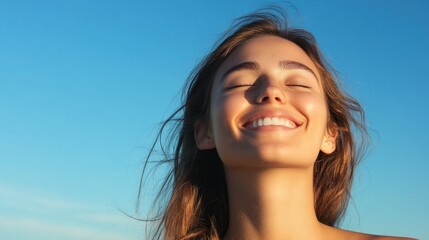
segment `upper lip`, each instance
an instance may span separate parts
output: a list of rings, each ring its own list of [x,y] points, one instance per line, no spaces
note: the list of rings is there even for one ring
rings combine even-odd
[[[280,109],[264,109],[262,110],[254,111],[246,114],[242,117],[243,121],[242,120],[243,124],[242,126],[244,127],[253,121],[260,119],[267,118],[276,118],[274,117],[280,118],[287,119],[295,123],[297,127],[301,126],[303,123],[303,121],[299,119],[287,111]]]

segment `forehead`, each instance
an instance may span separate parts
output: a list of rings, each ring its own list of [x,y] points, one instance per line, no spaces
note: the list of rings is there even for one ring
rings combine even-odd
[[[227,70],[229,66],[235,65],[247,61],[255,61],[263,65],[272,63],[276,65],[279,61],[283,61],[285,60],[298,62],[305,65],[315,72],[318,78],[320,79],[320,75],[315,65],[308,55],[296,44],[288,40],[275,36],[263,36],[259,37],[253,38],[246,41],[231,52],[224,62],[220,66],[215,77],[217,79]]]

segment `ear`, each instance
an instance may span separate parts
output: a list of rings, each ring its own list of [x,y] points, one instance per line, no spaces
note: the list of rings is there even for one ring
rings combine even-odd
[[[200,150],[206,150],[213,149],[215,148],[215,144],[210,130],[202,121],[196,121],[196,123],[194,127],[194,136],[197,147]]]
[[[325,135],[322,142],[320,150],[326,154],[330,154],[335,151],[336,147],[336,140],[338,133],[338,131],[336,127],[328,127],[326,130]]]

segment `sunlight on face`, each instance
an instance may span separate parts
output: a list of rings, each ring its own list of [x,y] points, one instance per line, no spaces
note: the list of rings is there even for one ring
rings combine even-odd
[[[217,71],[212,91],[211,108],[211,132],[213,143],[226,167],[310,167],[314,162],[319,152],[326,133],[328,114],[320,76],[314,64],[301,48],[289,41],[278,37],[270,36],[264,36],[249,40],[234,50]]]

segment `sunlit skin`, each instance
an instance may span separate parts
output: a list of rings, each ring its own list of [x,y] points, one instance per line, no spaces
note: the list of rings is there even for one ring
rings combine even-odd
[[[232,52],[217,71],[211,94],[210,123],[207,127],[200,123],[196,129],[197,146],[201,149],[216,149],[223,163],[227,180],[230,215],[230,220],[225,240],[258,239],[282,240],[293,239],[406,239],[404,238],[384,237],[346,231],[324,225],[317,220],[314,208],[313,179],[313,166],[320,151],[330,155],[335,149],[336,129],[327,129],[329,116],[323,88],[323,81],[315,65],[302,49],[290,41],[275,36],[262,36],[247,41]]]

